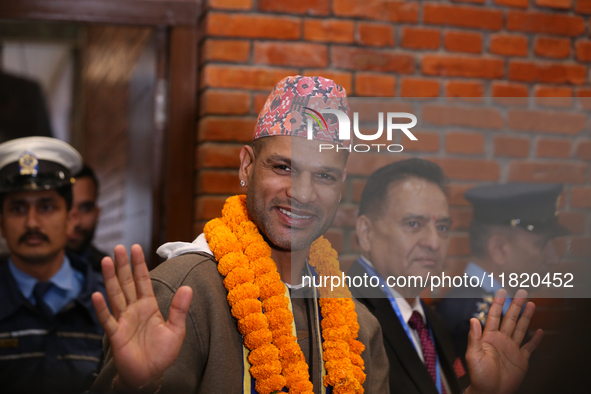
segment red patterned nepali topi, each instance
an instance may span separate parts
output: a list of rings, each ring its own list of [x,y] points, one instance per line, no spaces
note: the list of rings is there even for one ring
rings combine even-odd
[[[297,75],[286,77],[278,83],[268,97],[259,115],[253,140],[264,137],[285,135],[286,136],[295,136],[307,138],[308,122],[313,127],[313,139],[346,146],[350,145],[350,140],[338,140],[338,122],[336,116],[329,114],[320,114],[323,109],[339,110],[349,115],[349,110],[346,92],[344,88],[333,81],[319,76],[307,77]]]

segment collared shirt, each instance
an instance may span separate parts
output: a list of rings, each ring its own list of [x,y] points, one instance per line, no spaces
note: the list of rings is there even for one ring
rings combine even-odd
[[[66,255],[64,255],[64,260],[61,267],[49,280],[53,285],[47,292],[43,298],[45,302],[55,315],[70,302],[78,297],[84,285],[84,274],[74,269],[71,265],[70,261]],[[38,280],[17,268],[10,257],[8,263],[9,268],[23,296],[34,305],[36,304],[33,291]]]
[[[489,273],[485,271],[482,267],[470,261],[464,272],[469,276],[475,276],[479,278],[486,277],[482,284],[481,288],[488,293],[496,294],[497,291],[503,288],[501,284],[497,279],[493,277],[492,286],[490,282]],[[511,297],[507,296],[504,303],[502,311],[503,316],[507,313],[512,301]]]
[[[427,324],[425,313],[420,300],[420,297],[416,297],[411,306],[403,296],[394,289],[394,287],[388,286],[388,289],[394,297],[400,311],[402,317],[407,325],[414,311],[416,311],[422,316],[423,323]],[[408,327],[412,338],[414,347],[416,350],[418,355],[423,363],[425,363],[420,337],[418,331],[409,326]],[[451,392],[444,373],[441,367],[440,363],[438,363],[439,370],[441,371],[441,377],[442,383],[448,393]],[[363,256],[359,257],[370,266],[375,269],[371,262]]]

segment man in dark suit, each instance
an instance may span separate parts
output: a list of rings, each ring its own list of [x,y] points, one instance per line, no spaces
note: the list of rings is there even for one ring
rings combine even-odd
[[[93,270],[101,273],[101,260],[108,255],[95,247],[92,243],[94,236],[100,213],[100,209],[97,204],[99,187],[98,180],[93,170],[88,165],[84,165],[82,169],[75,177],[76,181],[73,187],[73,206],[71,211],[72,223],[69,229],[68,234],[67,249],[71,252],[85,259],[91,263]]]
[[[489,318],[483,332],[476,319],[471,320],[470,345],[467,354],[471,383],[454,351],[451,338],[444,323],[433,310],[420,299],[419,294],[427,284],[427,277],[440,274],[449,244],[449,230],[451,223],[445,189],[445,178],[442,169],[434,163],[419,159],[410,159],[387,165],[371,175],[363,192],[356,227],[356,232],[362,255],[353,265],[347,274],[355,284],[355,277],[370,278],[368,287],[351,286],[351,292],[376,316],[382,327],[384,343],[390,364],[390,391],[409,394],[511,393],[518,389],[527,369],[529,356],[541,340],[542,334],[539,330],[529,343],[520,348],[521,339],[535,308],[531,302],[526,306],[521,319],[516,319],[525,301],[525,291],[517,294],[508,313],[515,318],[511,321],[505,320],[499,329],[500,315],[505,295],[501,290],[493,302]]]
[[[470,230],[470,243],[472,255],[465,271],[466,275],[487,278],[480,287],[453,287],[437,306],[437,310],[444,319],[451,331],[456,350],[462,357],[466,352],[470,318],[476,318],[484,325],[495,292],[502,288],[503,281],[511,297],[517,289],[506,285],[512,275],[520,277],[520,283],[526,276],[538,275],[542,281],[553,265],[561,261],[553,242],[555,238],[569,234],[568,230],[558,223],[557,217],[559,200],[563,186],[558,184],[535,184],[511,183],[507,184],[482,186],[468,190],[464,196],[473,204],[474,214]],[[503,310],[503,315],[507,312],[511,299],[507,298]]]

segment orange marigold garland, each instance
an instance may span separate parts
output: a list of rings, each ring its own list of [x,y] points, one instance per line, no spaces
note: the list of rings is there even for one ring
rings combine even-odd
[[[238,327],[250,352],[248,359],[251,364],[250,374],[256,380],[255,387],[260,394],[269,394],[287,387],[292,394],[313,394],[313,388],[303,353],[292,330],[293,314],[289,309],[289,301],[285,295],[285,287],[271,258],[271,250],[246,212],[244,195],[228,197],[222,212],[222,218],[212,219],[204,228],[205,237],[218,262],[218,271],[225,277],[224,284],[228,291],[228,299],[232,314],[238,321]],[[365,346],[357,340],[359,326],[350,292],[345,285],[333,292],[321,289],[319,302],[322,316],[323,356],[327,373],[324,382],[325,386],[331,385],[335,394],[363,393],[362,383],[365,379],[363,360],[360,356]],[[313,243],[310,251],[309,262],[320,276],[341,276],[336,252],[327,240],[321,237]]]

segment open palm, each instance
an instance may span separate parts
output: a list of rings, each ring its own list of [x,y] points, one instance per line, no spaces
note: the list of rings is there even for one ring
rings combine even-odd
[[[168,322],[164,320],[155,297],[141,247],[135,244],[131,249],[133,274],[125,247],[118,245],[115,250],[116,271],[114,261],[108,257],[102,260],[102,268],[109,301],[113,314],[109,310],[105,300],[101,293],[94,293],[92,298],[99,319],[109,339],[114,362],[121,380],[129,387],[140,387],[160,378],[166,369],[171,366],[179,354],[185,335],[185,321],[192,295],[191,287],[184,286],[179,288],[172,301]]]
[[[543,336],[542,330],[537,330],[532,339],[525,346],[520,346],[527,331],[528,326],[535,309],[535,305],[529,301],[520,318],[519,314],[527,296],[526,292],[522,290],[518,291],[500,326],[502,309],[506,295],[506,290],[499,290],[491,307],[483,331],[478,319],[471,319],[468,347],[466,354],[466,360],[471,379],[471,385],[465,393],[509,394],[516,391],[522,383],[528,368],[528,361],[531,354],[539,344]]]

